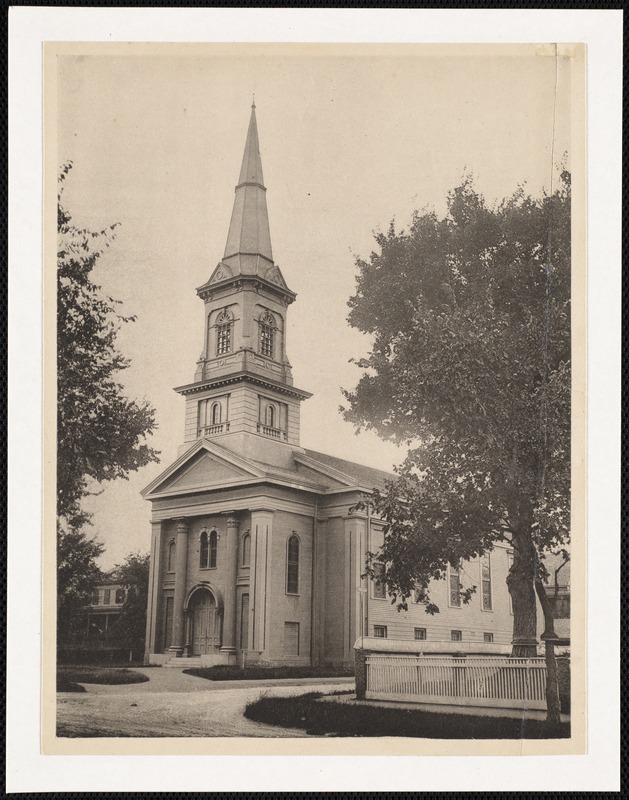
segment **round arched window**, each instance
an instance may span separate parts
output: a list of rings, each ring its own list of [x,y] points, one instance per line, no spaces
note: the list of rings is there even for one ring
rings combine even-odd
[[[265,312],[261,317],[259,321],[259,352],[263,355],[272,358],[274,357],[275,332],[276,326],[275,319],[269,312]]]

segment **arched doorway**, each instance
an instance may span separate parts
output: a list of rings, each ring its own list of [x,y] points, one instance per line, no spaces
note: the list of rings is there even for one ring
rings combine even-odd
[[[221,640],[221,622],[214,595],[208,589],[197,589],[190,598],[189,608],[191,631],[191,655],[202,655],[219,651]]]

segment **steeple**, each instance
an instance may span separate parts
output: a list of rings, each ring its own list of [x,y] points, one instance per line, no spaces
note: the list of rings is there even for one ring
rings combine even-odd
[[[291,368],[286,351],[287,317],[288,307],[295,299],[295,294],[287,287],[279,267],[273,262],[255,108],[253,103],[224,256],[205,284],[196,290],[205,307],[203,348],[198,360],[193,383],[176,388],[186,399],[186,442],[209,437],[219,437],[225,447],[281,466],[290,456],[291,448],[299,447],[299,406],[310,394],[293,386]]]
[[[228,236],[222,263],[229,266],[233,273],[266,275],[269,266],[273,265],[273,260],[266,197],[260,152],[255,107],[253,103],[238,183],[235,189],[235,196]]]

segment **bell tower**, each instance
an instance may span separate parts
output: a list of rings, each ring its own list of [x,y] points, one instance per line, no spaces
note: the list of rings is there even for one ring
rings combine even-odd
[[[197,294],[204,302],[204,325],[203,348],[196,367],[194,382],[176,389],[186,400],[185,446],[200,438],[212,438],[218,444],[248,457],[278,465],[290,462],[292,451],[299,447],[299,422],[300,402],[312,395],[294,387],[286,349],[287,311],[297,295],[289,289],[279,268],[273,260],[266,197],[259,146],[255,104],[253,104],[224,254],[206,283],[197,289]]]

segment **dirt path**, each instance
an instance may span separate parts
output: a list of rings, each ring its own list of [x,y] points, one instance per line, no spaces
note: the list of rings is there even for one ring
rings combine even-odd
[[[314,691],[328,692],[353,689],[353,683],[346,679],[323,682],[305,678],[286,686],[286,681],[250,682],[213,682],[180,673],[179,670],[157,669],[145,671],[152,678],[148,683],[119,686],[99,686],[86,683],[87,693],[59,693],[57,701],[58,736],[91,737],[98,736],[141,737],[213,737],[306,737],[305,732],[298,729],[286,729],[247,720],[243,715],[246,704],[264,694],[283,696]]]

